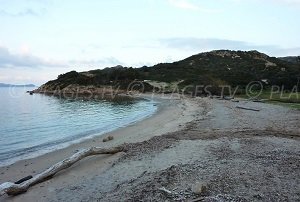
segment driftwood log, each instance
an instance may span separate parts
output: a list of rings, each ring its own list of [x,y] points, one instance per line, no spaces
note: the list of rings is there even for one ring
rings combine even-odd
[[[62,161],[57,163],[41,173],[36,175],[33,177],[19,184],[14,183],[10,182],[6,182],[0,185],[0,196],[4,195],[5,194],[14,196],[25,192],[32,186],[36,184],[51,178],[57,173],[60,171],[70,167],[71,166],[82,159],[89,156],[103,154],[113,154],[124,151],[124,147],[120,146],[121,147],[106,148],[92,147],[88,149],[85,149],[76,153],[70,157],[65,159]]]
[[[237,106],[236,108],[246,110],[259,112],[261,110],[257,109],[256,109],[244,107]]]

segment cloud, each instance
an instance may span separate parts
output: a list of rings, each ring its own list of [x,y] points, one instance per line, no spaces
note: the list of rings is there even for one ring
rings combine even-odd
[[[38,13],[35,11],[31,9],[26,9],[26,10],[15,13],[8,12],[4,10],[0,10],[0,14],[1,16],[16,17],[34,16],[37,17],[35,16],[40,16],[40,13]]]
[[[117,59],[118,58],[112,57],[106,57],[99,59],[81,60],[70,60],[69,63],[71,65],[79,66],[92,67],[102,68],[106,66],[122,65],[125,64]]]
[[[65,65],[64,63],[52,60],[47,60],[33,55],[29,53],[23,54],[18,54],[10,52],[8,48],[0,46],[0,68],[6,68],[27,67],[31,68],[48,67],[60,67]]]
[[[300,47],[295,47],[293,48],[279,48],[275,49],[272,51],[275,56],[300,56]]]
[[[276,3],[280,3],[292,5],[300,5],[300,0],[266,0],[273,3],[275,2]]]
[[[215,50],[219,49],[240,50],[256,50],[267,53],[272,56],[279,56],[296,55],[300,55],[300,47],[288,48],[283,48],[279,46],[275,45],[259,45],[243,41],[232,40],[212,38],[166,38],[158,40],[161,45],[168,48],[181,50],[195,52],[199,52]]]
[[[175,7],[181,8],[184,9],[195,10],[199,10],[200,8],[200,7],[194,4],[193,4],[186,0],[168,0],[169,4]]]
[[[252,3],[263,3],[261,2],[272,4],[278,4],[290,6],[296,6],[296,8],[300,8],[300,0],[267,0],[263,1],[259,0],[223,0],[225,1],[229,1],[237,3],[251,2]]]
[[[240,41],[222,39],[208,38],[164,38],[166,39],[161,39],[159,40],[160,44],[169,48],[181,49],[194,51],[195,50],[202,50],[221,49],[237,49],[243,47],[248,47],[248,45],[246,42]]]
[[[5,1],[5,0],[2,1],[0,0],[1,4],[0,9],[0,16],[7,17],[15,18],[24,17],[40,17],[45,16],[49,10],[49,9],[53,8],[54,4],[54,1],[50,0],[24,0],[20,1],[16,0]]]
[[[205,8],[201,6],[198,4],[193,3],[187,0],[168,0],[168,3],[172,6],[178,8],[187,10],[191,10],[204,12],[213,13],[221,11],[218,9],[211,9]]]

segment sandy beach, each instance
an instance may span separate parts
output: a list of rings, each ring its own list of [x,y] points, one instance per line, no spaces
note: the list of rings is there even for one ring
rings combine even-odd
[[[300,111],[269,104],[246,101],[235,102],[224,100],[205,98],[190,98],[178,99],[178,97],[154,96],[159,103],[159,111],[153,116],[124,128],[109,133],[36,158],[20,161],[12,165],[0,168],[0,182],[15,181],[25,176],[37,174],[81,149],[93,146],[110,147],[128,143],[130,149],[126,153],[122,152],[114,155],[100,155],[84,159],[64,171],[57,174],[51,179],[33,186],[25,193],[15,197],[1,196],[0,201],[170,201],[287,201],[295,201],[300,200],[300,164],[299,129]],[[110,134],[115,140],[103,143],[102,139]],[[254,111],[238,109],[238,105],[259,110]]]
[[[101,147],[110,147],[126,143],[142,142],[156,136],[182,129],[185,124],[193,120],[197,105],[189,99],[180,100],[178,96],[171,97],[167,96],[154,96],[151,94],[142,96],[145,98],[154,100],[158,102],[158,110],[156,114],[139,122],[103,135],[72,145],[66,148],[45,154],[36,158],[19,161],[18,162],[8,166],[0,167],[0,182],[11,181],[15,181],[29,175],[34,175],[41,172],[56,163],[72,155],[81,149],[94,146]],[[86,159],[80,162],[68,171],[72,171],[66,175],[62,174],[63,178],[59,176],[52,186],[46,185],[53,180],[51,180],[36,186],[36,190],[23,196],[10,198],[0,198],[3,200],[39,201],[42,199],[36,196],[43,192],[46,195],[51,194],[52,190],[60,186],[64,187],[66,182],[71,184],[79,179],[84,178],[89,174],[93,175],[110,166],[118,158],[118,154],[114,156],[98,156]],[[101,141],[107,136],[113,136],[115,140],[108,142]]]

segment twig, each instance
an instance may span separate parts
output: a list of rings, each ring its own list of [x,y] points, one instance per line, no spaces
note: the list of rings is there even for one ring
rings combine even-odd
[[[166,193],[170,195],[174,193],[173,192],[169,190],[168,190],[164,187],[157,189],[159,190]]]

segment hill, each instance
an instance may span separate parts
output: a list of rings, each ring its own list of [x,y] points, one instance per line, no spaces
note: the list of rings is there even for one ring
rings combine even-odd
[[[300,56],[289,56],[287,57],[279,57],[279,59],[289,62],[296,64],[300,64]]]
[[[65,74],[59,75],[57,79],[46,83],[40,88],[48,91],[52,91],[56,89],[64,89],[73,85],[101,87],[106,86],[113,86],[122,89],[126,89],[129,84],[134,80],[145,81],[155,81],[171,83],[175,82],[179,83],[179,88],[183,88],[188,85],[200,85],[217,87],[223,85],[240,86],[243,90],[251,81],[263,81],[265,89],[273,85],[284,86],[284,88],[290,90],[296,85],[300,76],[300,64],[291,62],[287,60],[269,56],[257,51],[241,51],[217,50],[215,51],[201,53],[173,63],[162,63],[149,67],[146,66],[137,68],[118,66],[109,68],[93,70],[85,72],[80,72],[72,71]],[[144,82],[145,90],[152,90],[152,86],[148,82]],[[215,88],[214,92],[217,93],[219,90]]]

